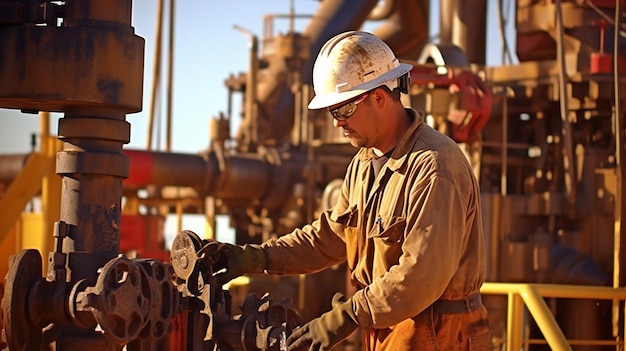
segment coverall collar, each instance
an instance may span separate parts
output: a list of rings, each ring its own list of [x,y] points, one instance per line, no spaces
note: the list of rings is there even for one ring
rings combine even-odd
[[[393,171],[397,171],[406,161],[408,151],[411,150],[417,141],[418,137],[416,131],[424,122],[423,115],[412,108],[409,107],[405,109],[413,121],[407,130],[386,164],[387,168]],[[369,161],[376,156],[371,148],[368,148],[360,153],[360,161]]]

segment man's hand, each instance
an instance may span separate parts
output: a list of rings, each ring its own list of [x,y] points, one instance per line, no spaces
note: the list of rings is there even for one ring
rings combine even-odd
[[[287,340],[288,350],[290,351],[307,350],[311,351],[324,350],[330,350],[337,344],[346,338],[355,331],[358,327],[356,316],[352,309],[352,304],[350,300],[344,302],[342,294],[338,293],[333,297],[331,310],[312,320],[300,328],[294,330]]]
[[[237,277],[247,273],[262,273],[266,265],[266,259],[265,254],[259,245],[249,244],[241,246],[211,241],[199,250],[198,254],[208,256],[213,265],[214,276],[218,284],[222,285]]]

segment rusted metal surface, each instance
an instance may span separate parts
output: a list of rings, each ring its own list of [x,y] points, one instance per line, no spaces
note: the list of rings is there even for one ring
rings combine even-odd
[[[6,284],[2,304],[2,311],[4,318],[6,338],[10,350],[26,351],[31,350],[39,350],[43,344],[42,326],[38,325],[38,316],[34,316],[29,313],[28,306],[32,303],[29,299],[29,294],[36,282],[42,275],[42,263],[41,256],[37,250],[23,250],[11,258],[10,268],[5,280]]]
[[[171,320],[179,311],[179,296],[171,281],[171,267],[159,261],[144,259],[132,261],[123,257],[119,257],[110,261],[101,269],[95,286],[87,288],[76,296],[77,310],[91,311],[107,339],[117,344],[122,345],[139,338],[153,339],[160,339],[168,332]]]
[[[213,275],[216,262],[212,262],[210,252],[219,250],[220,242],[203,240],[194,232],[186,230],[180,233],[174,238],[171,251],[171,262],[177,278],[178,288],[186,301],[182,304],[188,307],[192,313],[198,314],[203,323],[196,323],[195,328],[190,330],[191,338],[199,349],[208,350],[215,345],[222,350],[245,350],[280,351],[285,350],[285,339],[300,322],[300,316],[288,297],[276,301],[269,293],[259,297],[255,294],[249,294],[241,306],[241,313],[235,316],[232,310],[230,293],[215,282]]]
[[[103,323],[110,320],[97,313],[91,313],[75,308],[74,303],[78,296],[102,279],[97,271],[118,255],[122,189],[122,180],[128,176],[128,159],[122,152],[122,145],[129,142],[130,126],[125,120],[125,114],[141,110],[143,66],[143,39],[135,35],[131,25],[131,0],[118,0],[106,3],[92,0],[59,2],[28,1],[3,3],[16,16],[3,21],[12,25],[0,25],[3,50],[0,54],[0,106],[35,111],[56,111],[66,113],[59,122],[58,135],[64,143],[63,150],[57,154],[56,173],[62,177],[60,217],[55,230],[55,250],[51,252],[46,281],[40,271],[29,270],[30,251],[16,259],[12,267],[19,283],[3,300],[3,312],[9,314],[25,302],[33,312],[28,320],[12,318],[5,325],[5,330],[24,330],[41,335],[42,328],[51,323],[68,326],[58,330],[56,350],[84,348],[108,350],[114,347],[112,343],[101,338],[83,338],[81,328],[93,329],[97,315]],[[11,349],[36,349],[27,338],[9,336]],[[106,333],[114,342],[134,332],[116,325]],[[145,291],[157,277],[145,274],[139,279]],[[137,297],[133,289],[116,290],[119,301],[126,295]],[[163,294],[167,292],[163,288],[156,290]],[[105,303],[100,308],[107,312]],[[155,332],[152,337],[162,337]]]
[[[22,22],[16,17],[15,22],[23,25],[0,26],[3,48],[0,64],[0,76],[4,77],[0,85],[0,106],[28,110],[65,111],[84,108],[116,110],[125,113],[136,112],[141,109],[143,70],[143,39],[133,34],[133,29],[130,25],[130,1],[117,0],[109,6],[115,10],[104,8],[98,1],[69,1],[61,8],[50,2],[44,2],[46,8],[59,10],[44,12],[44,6],[36,6],[36,2],[9,2],[9,6],[29,8],[32,13],[42,12],[30,21],[48,24],[37,26]],[[63,16],[63,26],[57,26],[58,16]]]

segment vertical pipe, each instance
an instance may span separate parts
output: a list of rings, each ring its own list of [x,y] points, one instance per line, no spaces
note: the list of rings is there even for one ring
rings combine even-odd
[[[294,92],[294,121],[292,137],[292,144],[295,146],[300,146],[304,140],[303,139],[303,131],[305,127],[304,125],[302,112],[303,108],[303,101],[302,84]]]
[[[176,233],[180,233],[182,231],[183,225],[183,216],[184,214],[183,201],[179,199],[176,203]]]
[[[217,238],[216,227],[216,209],[215,198],[211,196],[205,198],[205,221],[206,227],[205,234],[204,238],[208,239],[219,240],[224,240],[220,238]]]
[[[511,64],[512,60],[508,42],[506,35],[506,27],[505,29],[506,24],[504,21],[504,15],[505,17],[503,6],[503,0],[497,0],[496,3],[498,22],[499,32],[501,40],[502,46],[502,55],[501,59],[503,64]]]
[[[440,44],[444,45],[448,45],[453,43],[452,39],[453,23],[454,12],[456,11],[451,10],[456,8],[456,0],[440,0],[439,19],[439,40]]]
[[[170,0],[169,27],[168,61],[167,98],[167,111],[166,116],[167,120],[166,135],[166,145],[165,149],[167,152],[171,152],[172,138],[172,120],[173,118],[172,113],[173,97],[172,99],[173,91],[173,78],[174,56],[174,40],[175,18],[175,0]]]
[[[502,123],[501,154],[501,160],[502,164],[501,169],[501,190],[500,192],[502,196],[506,196],[508,187],[507,176],[508,150],[508,100],[507,91],[505,90],[502,96],[503,101],[502,106]]]
[[[522,345],[524,325],[524,304],[522,298],[515,292],[508,292],[507,321],[507,345],[506,350],[522,350]]]
[[[623,226],[621,225],[623,206],[623,202],[625,198],[623,193],[624,189],[622,182],[624,162],[623,161],[623,138],[624,128],[621,109],[621,84],[619,68],[620,54],[619,45],[621,22],[621,1],[616,1],[615,14],[614,19],[615,31],[613,41],[613,61],[614,89],[615,143],[616,183],[616,193],[617,197],[614,202],[614,252],[613,285],[616,288],[622,286],[621,263],[623,258],[622,255],[621,245],[623,236]],[[613,300],[612,316],[613,336],[619,336],[619,300]],[[624,327],[626,332],[626,324]]]
[[[256,145],[258,142],[258,122],[259,117],[257,111],[257,106],[258,72],[259,68],[258,55],[258,37],[253,35],[251,38],[250,49],[250,53],[249,72],[246,91],[248,105],[250,114],[248,117],[251,123],[251,142]]]
[[[61,179],[56,175],[54,167],[51,167],[43,178],[41,190],[43,232],[41,233],[44,239],[45,246],[41,252],[50,252],[54,250],[54,239],[52,235],[55,221],[59,218],[61,199]],[[60,149],[58,140],[50,135],[50,112],[40,112],[41,153],[50,160],[54,160],[56,154]]]
[[[50,113],[48,112],[41,112],[39,113],[40,121],[40,128],[41,148],[41,152],[42,154],[46,154],[48,150],[47,147],[48,146],[44,141],[44,139],[47,139],[50,135],[49,130],[50,132]]]
[[[250,31],[239,26],[234,26],[235,29],[245,34],[250,38],[249,47],[249,52],[248,73],[246,77],[245,108],[244,125],[247,125],[248,129],[248,139],[251,144],[256,144],[258,140],[258,117],[256,113],[257,89],[258,59],[258,38]]]
[[[466,55],[470,63],[474,63],[484,65],[486,54],[486,16],[487,0],[466,1],[458,0],[442,0],[440,6],[440,42],[445,45],[450,44],[458,46]]]
[[[561,0],[556,0],[557,32],[557,56],[559,68],[559,93],[560,111],[562,126],[561,130],[562,138],[564,176],[566,197],[567,198],[570,212],[574,208],[576,196],[575,187],[575,172],[573,162],[573,140],[570,119],[569,102],[567,88],[567,68],[565,58],[564,30],[563,23],[562,4]]]
[[[304,138],[307,150],[307,164],[312,165],[316,163],[314,145],[314,123],[308,118],[310,117],[308,109],[305,103],[301,111],[304,126],[302,128],[306,131]],[[315,197],[316,181],[314,174],[316,172],[308,171],[307,202],[307,215],[306,219],[307,223],[311,223],[314,219],[313,216],[316,203]],[[310,87],[307,85],[301,85],[303,97],[308,98],[310,95]]]
[[[64,143],[63,149],[57,156],[57,174],[63,176],[61,216],[61,221],[70,225],[70,234],[64,242],[64,252],[89,252],[102,253],[110,258],[115,257],[119,250],[119,231],[122,191],[122,181],[128,174],[128,157],[122,153],[122,146],[129,141],[130,127],[123,114],[105,116],[101,114],[85,111],[79,114],[68,113],[59,120],[59,137]],[[95,137],[88,131],[92,128],[102,131],[113,128],[122,130],[123,135],[122,140],[109,140]]]
[[[162,24],[163,26],[163,4],[164,0],[158,0],[157,7],[157,20],[155,32],[155,44],[153,68],[153,77],[151,93],[151,97],[148,115],[147,143],[146,148],[148,150],[152,150],[153,138],[153,133],[155,116],[157,96],[160,84],[161,62]]]

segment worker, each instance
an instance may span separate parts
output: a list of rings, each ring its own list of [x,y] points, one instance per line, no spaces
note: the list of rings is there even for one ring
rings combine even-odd
[[[223,243],[213,255],[217,280],[221,285],[247,272],[285,275],[313,273],[346,261],[356,293],[346,299],[337,294],[333,299],[332,309],[293,331],[287,340],[288,350],[329,350],[360,328],[364,350],[421,350],[492,350],[487,310],[482,303],[479,290],[484,281],[485,259],[479,188],[471,167],[458,145],[448,137],[427,125],[422,114],[403,105],[400,93],[408,93],[412,65],[399,62],[392,50],[375,35],[362,31],[350,31],[335,36],[325,43],[316,59],[313,70],[314,97],[307,106],[311,109],[328,108],[335,125],[358,151],[349,164],[336,205],[322,212],[312,224],[261,244],[236,245]]]

